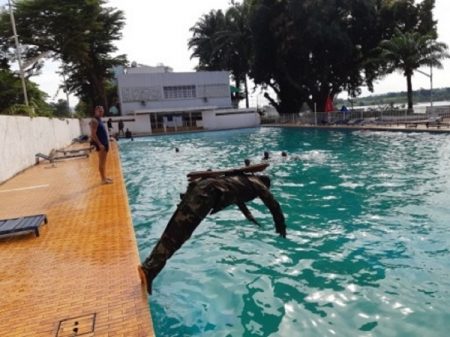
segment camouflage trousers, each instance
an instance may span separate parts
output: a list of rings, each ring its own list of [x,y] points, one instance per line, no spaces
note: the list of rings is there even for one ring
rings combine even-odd
[[[150,285],[153,280],[165,266],[166,262],[190,237],[200,223],[209,213],[216,203],[219,196],[219,192],[214,187],[209,184],[203,184],[199,183],[195,188],[187,191],[177,209],[171,218],[161,237],[151,253],[144,262],[142,266],[147,275],[147,281]]]

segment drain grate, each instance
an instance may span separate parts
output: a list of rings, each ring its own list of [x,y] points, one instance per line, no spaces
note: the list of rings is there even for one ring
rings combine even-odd
[[[95,324],[96,313],[91,314],[72,318],[65,319],[59,322],[58,331],[55,337],[72,337],[85,335],[94,332]]]

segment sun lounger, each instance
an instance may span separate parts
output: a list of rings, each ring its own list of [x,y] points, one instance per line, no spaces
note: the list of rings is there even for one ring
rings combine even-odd
[[[90,152],[96,147],[91,146],[89,147],[87,147],[75,149],[60,149],[54,150],[58,153],[63,153],[65,156],[67,153],[71,154],[83,152]]]
[[[78,137],[73,139],[72,142],[73,143],[85,143],[89,141],[89,137],[85,135],[82,135]]]
[[[428,129],[430,126],[434,126],[438,129],[440,129],[442,126],[449,127],[450,125],[449,123],[445,123],[443,122],[443,118],[440,116],[431,116],[426,122],[425,124]]]
[[[59,155],[55,155],[60,151],[56,150],[52,150],[52,151],[49,156],[41,153],[39,153],[35,154],[36,164],[39,164],[40,159],[43,159],[48,161],[53,164],[55,161],[68,159],[75,158],[79,158],[83,157],[87,158],[89,157],[89,153],[85,151],[78,151],[67,154]]]
[[[36,164],[39,164],[39,159],[43,159],[49,161],[50,163],[54,163],[55,159],[53,156],[48,156],[44,154],[40,153],[36,153],[38,154],[35,154]]]
[[[419,124],[424,124],[424,122],[422,121],[413,121],[409,122],[404,122],[405,126],[405,127],[410,128],[417,128]]]
[[[350,125],[359,125],[363,123],[364,119],[352,119],[350,120],[349,120],[347,124]]]
[[[28,216],[17,218],[0,220],[0,235],[4,235],[9,234],[22,232],[33,231],[38,238],[39,236],[39,228],[43,223],[47,224],[48,222],[47,216],[44,214],[40,214],[38,215]]]

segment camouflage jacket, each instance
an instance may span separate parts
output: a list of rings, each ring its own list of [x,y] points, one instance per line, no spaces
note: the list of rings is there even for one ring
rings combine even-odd
[[[246,206],[245,203],[259,197],[270,211],[273,217],[277,233],[285,237],[286,233],[285,219],[283,213],[279,204],[269,190],[256,175],[252,175],[238,174],[240,175],[225,176],[214,178],[199,179],[194,181],[189,184],[186,194],[195,193],[203,193],[202,197],[207,198],[215,197],[216,200],[210,214],[216,213],[231,205],[236,204],[248,220],[257,223]],[[216,196],[211,195],[212,193]]]

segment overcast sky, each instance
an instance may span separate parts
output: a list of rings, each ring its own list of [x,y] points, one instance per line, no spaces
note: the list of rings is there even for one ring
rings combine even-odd
[[[187,48],[187,42],[191,35],[189,28],[193,26],[200,16],[212,9],[224,9],[228,7],[230,0],[156,0],[152,1],[144,0],[108,0],[109,5],[123,10],[126,18],[126,25],[123,31],[123,39],[117,43],[120,53],[128,54],[128,60],[149,65],[160,63],[170,66],[176,71],[190,71],[196,66],[196,59],[190,60],[190,52]],[[448,17],[450,10],[450,0],[436,0],[435,17],[438,21],[439,41],[447,43],[450,47],[450,21]],[[52,98],[55,94],[58,86],[62,80],[55,72],[58,67],[48,61],[41,76],[33,78]],[[393,74],[376,83],[375,88],[375,94],[406,90],[406,81],[401,74]],[[450,60],[444,62],[444,70],[434,70],[434,87],[450,87]],[[429,78],[417,73],[413,79],[413,89],[430,88]],[[256,94],[252,98],[252,106],[257,103]],[[366,89],[362,94],[368,94]],[[75,103],[72,99],[71,106]],[[0,1],[6,4],[6,0]],[[428,72],[430,69],[422,69]]]

